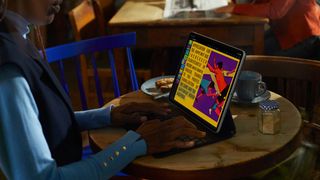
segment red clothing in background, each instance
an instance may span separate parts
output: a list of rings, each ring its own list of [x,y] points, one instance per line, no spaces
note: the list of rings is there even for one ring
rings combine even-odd
[[[237,14],[253,16],[264,17],[269,18],[271,27],[277,38],[282,49],[287,49],[292,47],[296,44],[312,36],[320,36],[320,6],[316,2],[316,0],[256,0],[254,4],[236,4],[233,13]]]

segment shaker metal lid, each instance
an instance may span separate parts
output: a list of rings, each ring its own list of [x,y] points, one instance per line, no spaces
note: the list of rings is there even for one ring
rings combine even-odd
[[[277,109],[279,108],[279,103],[277,101],[273,100],[267,100],[265,101],[264,101],[260,103],[259,102],[259,107],[264,110],[268,110],[266,111]]]

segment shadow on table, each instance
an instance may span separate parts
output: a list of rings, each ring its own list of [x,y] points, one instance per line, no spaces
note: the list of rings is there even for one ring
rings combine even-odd
[[[318,154],[319,150],[318,146],[305,141],[300,148],[295,151],[290,157],[281,163],[274,167],[263,171],[254,175],[250,177],[243,178],[243,179],[262,180],[313,180],[320,179],[320,166]]]

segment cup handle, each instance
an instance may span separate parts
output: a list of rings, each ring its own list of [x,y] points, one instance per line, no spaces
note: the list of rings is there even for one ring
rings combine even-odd
[[[260,96],[266,92],[267,88],[266,87],[266,83],[261,81],[260,80],[257,84],[255,96],[257,97]]]

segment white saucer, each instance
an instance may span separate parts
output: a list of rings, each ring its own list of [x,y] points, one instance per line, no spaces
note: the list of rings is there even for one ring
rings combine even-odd
[[[232,98],[232,102],[238,103],[241,104],[256,104],[269,99],[271,97],[271,93],[267,90],[265,93],[260,96],[256,97],[252,100],[250,101],[240,100],[238,97],[236,93],[235,92]]]
[[[164,93],[160,91],[160,90],[156,88],[155,83],[158,80],[164,78],[173,78],[176,76],[172,75],[167,75],[169,76],[161,76],[150,79],[145,82],[141,85],[141,90],[146,94],[152,96],[156,96],[167,95],[168,97],[169,93]]]

